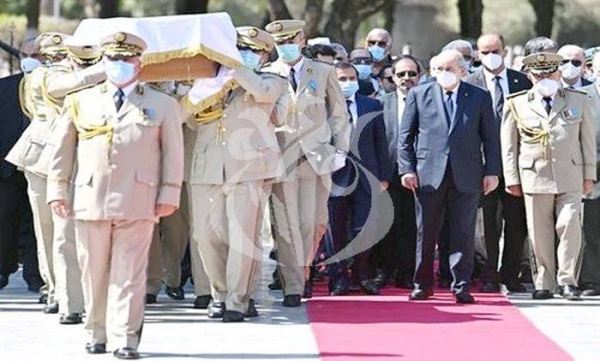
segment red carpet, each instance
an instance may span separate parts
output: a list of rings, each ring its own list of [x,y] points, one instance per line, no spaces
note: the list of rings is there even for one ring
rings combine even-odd
[[[571,360],[570,356],[544,335],[502,295],[473,294],[478,302],[474,305],[456,305],[448,291],[437,291],[433,299],[428,301],[408,302],[408,291],[389,287],[384,289],[381,296],[363,296],[315,297],[308,302],[308,315],[323,360],[375,360],[379,359],[400,360],[464,360],[491,361],[542,360],[546,361]],[[325,294],[326,289],[319,285],[320,294]]]

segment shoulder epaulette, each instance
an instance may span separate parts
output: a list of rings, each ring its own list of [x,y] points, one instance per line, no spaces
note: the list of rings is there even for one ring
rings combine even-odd
[[[74,94],[72,93],[77,93],[84,90],[95,87],[95,86],[99,84],[88,84],[83,86],[72,90],[67,93],[67,95]]]
[[[280,78],[287,81],[287,78],[277,73],[270,72],[266,71],[256,71],[257,74],[263,76],[263,75],[270,76],[278,78]]]
[[[581,88],[577,89],[565,88],[564,90],[566,91],[573,92],[586,95],[588,94],[587,90],[579,89]]]
[[[516,97],[522,95],[526,94],[529,90],[523,90],[521,91],[509,94],[507,97],[507,99]]]

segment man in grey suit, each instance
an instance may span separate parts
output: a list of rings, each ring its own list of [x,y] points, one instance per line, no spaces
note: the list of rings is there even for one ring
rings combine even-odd
[[[414,196],[412,192],[406,188],[402,187],[397,168],[398,129],[405,107],[405,100],[410,89],[418,85],[422,70],[417,60],[409,55],[403,55],[394,61],[391,67],[392,71],[392,78],[396,86],[396,90],[383,96],[381,100],[383,104],[385,128],[391,162],[393,167],[393,178],[388,190],[394,206],[394,220],[392,226],[384,239],[375,246],[375,266],[382,271],[386,279],[391,281],[392,276],[397,286],[411,290],[414,286],[412,280],[415,267],[416,225]]]
[[[600,295],[600,183],[596,183],[593,192],[583,200],[583,249],[582,253],[583,257],[580,278],[580,286],[583,296],[595,296]],[[597,77],[595,83],[582,89],[586,91],[590,97],[592,105],[594,125],[596,134],[596,152],[600,151],[600,117],[600,78]],[[600,52],[593,57],[592,69],[595,75],[600,75]],[[597,155],[597,159],[600,159],[600,155]]]

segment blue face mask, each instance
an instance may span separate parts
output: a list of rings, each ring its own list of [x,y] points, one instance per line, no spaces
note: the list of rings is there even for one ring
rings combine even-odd
[[[117,85],[128,83],[130,81],[136,76],[135,69],[135,65],[121,60],[116,61],[105,61],[105,72],[108,79],[113,83]]]
[[[258,70],[259,64],[260,66],[261,57],[250,50],[242,50],[240,52],[243,62],[245,66],[252,70]]]
[[[368,79],[371,75],[372,73],[372,69],[371,65],[363,64],[356,64],[358,65],[354,65],[358,73],[359,79],[364,80]]]
[[[346,99],[349,98],[355,94],[359,89],[359,85],[357,81],[346,81],[342,82],[339,82],[341,88],[344,96]]]
[[[283,61],[289,63],[293,62],[298,59],[301,55],[300,46],[297,44],[285,44],[276,46],[277,54],[281,57]]]
[[[370,47],[369,46],[368,50],[371,54],[373,58],[374,61],[382,61],[385,57],[385,49],[380,47],[376,45],[374,45]]]

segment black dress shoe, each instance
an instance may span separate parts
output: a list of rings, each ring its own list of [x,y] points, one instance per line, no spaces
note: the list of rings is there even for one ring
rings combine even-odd
[[[252,299],[250,299],[248,305],[247,310],[245,316],[249,318],[254,318],[259,316],[259,314],[256,308],[255,301]]]
[[[226,310],[223,315],[222,320],[222,322],[229,323],[234,323],[243,322],[246,315],[242,312],[231,310]]]
[[[434,294],[433,290],[429,289],[416,289],[412,291],[412,292],[409,296],[409,300],[425,300],[433,296]]]
[[[518,282],[507,283],[506,286],[509,292],[514,293],[524,293],[527,291],[525,286],[521,283],[517,281]]]
[[[59,310],[59,306],[58,302],[52,302],[54,303],[47,304],[43,309],[43,313],[48,314],[57,314]]]
[[[549,290],[535,290],[532,294],[532,298],[535,300],[545,300],[553,298],[553,293]]]
[[[454,294],[455,299],[456,303],[461,304],[471,304],[475,303],[475,300],[473,296],[467,291],[463,291]]]
[[[9,281],[9,275],[0,274],[0,289],[2,289],[6,287],[8,285]]]
[[[119,348],[113,352],[114,357],[118,359],[126,359],[128,360],[133,359],[137,359],[139,358],[139,354],[135,349],[127,347],[122,347],[124,348]]]
[[[350,292],[349,291],[346,285],[342,282],[336,282],[335,284],[330,287],[330,296],[339,296],[346,295]]]
[[[194,301],[193,307],[197,309],[207,309],[212,299],[212,295],[201,295],[203,296],[198,296]]]
[[[213,300],[211,300],[208,306],[208,316],[209,318],[214,319],[222,318],[224,314],[225,310],[225,303],[223,302],[216,302]]]
[[[305,282],[305,285],[302,297],[306,299],[309,299],[313,297],[313,282],[310,280]]]
[[[480,292],[485,293],[496,293],[500,292],[500,285],[496,283],[492,282],[484,282],[480,290]]]
[[[72,314],[62,315],[60,316],[59,323],[65,325],[69,325],[78,324],[82,323],[82,317],[80,313],[70,313]]]
[[[87,343],[85,347],[88,354],[102,354],[106,353],[106,344],[104,343],[95,343],[91,342],[93,343]]]
[[[374,281],[365,280],[360,282],[362,292],[363,292],[368,295],[379,295],[380,293],[379,287],[377,285]]]
[[[571,285],[567,285],[565,286],[561,286],[560,289],[559,294],[565,299],[573,301],[577,301],[581,300],[580,294],[576,287]]]
[[[171,287],[167,286],[165,292],[169,298],[176,300],[182,300],[186,297],[185,296],[183,288],[179,287]]]
[[[599,285],[591,284],[587,284],[582,287],[582,291],[581,295],[584,296],[588,297],[589,296],[596,296],[600,295],[600,287]]]
[[[376,274],[374,278],[373,277],[373,282],[375,283],[378,288],[382,287],[385,285],[385,281],[386,277],[384,271],[380,269],[378,269],[377,271],[376,269]]]
[[[275,280],[275,281],[268,285],[269,290],[282,290],[282,286],[280,281],[279,280]]]
[[[41,294],[38,300],[38,303],[41,304],[47,304],[48,298],[48,296],[45,292],[44,294]]]
[[[284,298],[282,305],[285,307],[300,307],[301,305],[301,296],[297,294],[293,294],[291,295],[285,295]]]
[[[153,294],[146,294],[145,299],[145,304],[155,304],[157,301],[157,296]]]

